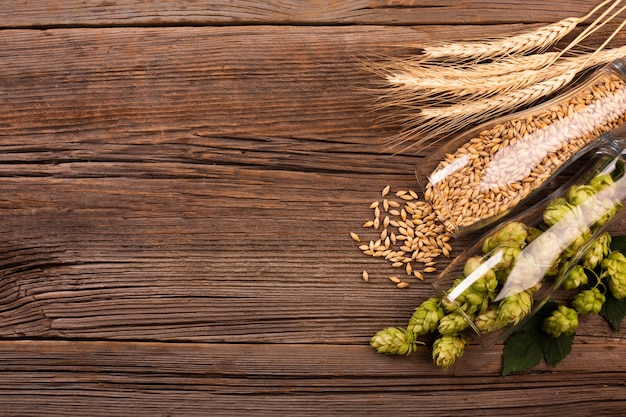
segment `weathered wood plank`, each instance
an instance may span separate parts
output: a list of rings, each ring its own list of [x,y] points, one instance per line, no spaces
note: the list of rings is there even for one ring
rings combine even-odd
[[[368,205],[388,183],[397,188],[416,187],[412,170],[419,159],[409,154],[394,155],[371,143],[389,131],[373,125],[362,87],[372,80],[350,57],[355,51],[381,53],[387,40],[410,42],[445,32],[450,37],[452,28],[417,31],[406,28],[383,28],[373,39],[371,27],[329,28],[260,28],[75,29],[0,32],[3,40],[0,99],[0,206],[3,210],[1,257],[2,271],[0,336],[7,337],[52,337],[106,339],[191,340],[233,342],[365,343],[375,330],[405,320],[419,300],[431,294],[429,282],[415,282],[405,291],[396,290],[386,278],[397,273],[388,263],[362,256],[347,235],[372,216]],[[605,325],[588,327],[580,334],[592,337],[611,335]],[[373,281],[366,285],[358,279],[363,268],[370,271]]]
[[[588,0],[580,0],[558,3],[535,0],[529,1],[510,0],[494,2],[468,1],[397,0],[287,1],[257,2],[241,1],[188,1],[184,2],[168,0],[147,3],[140,1],[102,1],[47,0],[39,2],[9,2],[3,5],[3,18],[1,23],[3,27],[97,26],[134,25],[157,25],[256,24],[369,24],[394,25],[526,23],[549,22],[572,16],[584,15],[599,2]]]
[[[80,179],[5,179],[0,186],[5,216],[0,228],[4,240],[0,245],[2,283],[0,287],[0,335],[4,337],[56,337],[102,339],[194,340],[222,342],[366,343],[372,333],[388,325],[404,324],[419,300],[431,295],[430,281],[435,274],[428,274],[425,282],[410,279],[411,287],[400,292],[386,278],[399,273],[388,262],[363,256],[347,234],[373,215],[367,205],[377,192],[367,191],[372,183],[382,183],[369,177],[311,174],[239,169],[224,172],[208,171],[209,179],[84,178]],[[614,336],[605,323],[597,321],[580,329],[581,336]],[[362,269],[370,271],[371,281],[366,284],[359,279]],[[397,183],[409,184],[410,178],[397,177]],[[454,247],[459,251],[465,244],[454,242]]]
[[[363,69],[354,57],[403,52],[388,46],[391,42],[406,46],[436,38],[449,38],[463,31],[466,35],[485,33],[485,28],[448,26],[415,30],[411,28],[351,27],[316,28],[294,27],[93,29],[1,32],[0,69],[0,130],[3,158],[28,157],[30,164],[49,157],[61,162],[99,160],[95,147],[123,158],[124,152],[142,152],[122,145],[159,146],[194,145],[193,150],[182,147],[174,151],[199,152],[217,136],[244,140],[234,145],[217,145],[234,157],[243,146],[261,150],[268,138],[280,138],[290,157],[308,140],[323,154],[332,151],[333,157],[366,152],[376,154],[388,150],[379,143],[399,131],[397,126],[382,127],[377,121],[382,114],[372,111],[371,101],[376,95],[371,91],[381,80]],[[71,143],[70,149],[56,149],[64,143]],[[625,41],[626,35],[619,35],[615,42]]]
[[[575,345],[572,355],[556,369],[541,367],[534,371],[502,379],[498,374],[501,349],[497,347],[489,349],[470,348],[453,369],[444,374],[428,361],[426,351],[423,359],[390,357],[375,354],[368,347],[309,345],[238,345],[161,343],[59,342],[24,341],[20,342],[0,342],[0,405],[5,415],[124,415],[206,415],[212,412],[222,415],[240,415],[245,412],[267,415],[346,415],[414,413],[417,407],[421,414],[440,415],[462,414],[471,416],[548,414],[592,415],[596,413],[617,414],[626,406],[626,393],[623,386],[626,358],[621,344]]]

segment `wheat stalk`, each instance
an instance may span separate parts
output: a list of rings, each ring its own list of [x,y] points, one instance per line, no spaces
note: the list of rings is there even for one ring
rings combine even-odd
[[[626,46],[577,56],[565,58],[550,65],[532,69],[522,66],[523,70],[513,71],[499,71],[502,75],[495,76],[498,72],[495,64],[492,71],[474,72],[458,70],[449,73],[433,71],[423,74],[401,73],[388,77],[387,81],[395,87],[394,94],[410,96],[412,100],[436,102],[442,102],[453,97],[480,98],[517,89],[523,88],[537,82],[549,79],[561,73],[568,72],[573,70],[582,71],[594,66],[607,63],[626,55]],[[537,54],[539,58],[547,58],[545,62],[552,62],[552,53]]]
[[[419,61],[446,60],[452,58],[472,59],[477,60],[498,56],[543,51],[570,33],[582,22],[588,19],[600,9],[615,0],[605,0],[583,17],[570,17],[554,23],[546,25],[531,31],[489,40],[460,42],[442,42],[424,46]]]
[[[594,52],[564,57],[566,53],[572,54],[572,50],[582,41],[598,30],[625,10],[626,5],[613,12],[623,0],[605,0],[583,17],[566,19],[530,32],[483,42],[472,41],[468,42],[440,43],[426,47],[422,56],[405,60],[397,60],[388,65],[379,67],[378,72],[387,80],[387,91],[377,106],[391,108],[390,117],[404,126],[403,132],[391,141],[392,145],[402,144],[410,139],[418,146],[438,136],[445,135],[465,125],[480,122],[497,114],[509,112],[536,101],[571,83],[580,71],[626,56],[626,47],[602,51],[608,43],[626,24],[625,20]],[[597,18],[560,52],[545,52],[546,48],[573,30],[576,25],[592,16],[609,3],[609,5]]]
[[[481,100],[471,101],[465,101],[448,106],[424,108],[420,116],[430,121],[439,120],[450,120],[449,124],[452,129],[458,122],[453,121],[457,119],[466,123],[473,123],[484,120],[496,112],[505,112],[513,110],[553,93],[571,82],[578,73],[584,68],[597,65],[603,62],[609,62],[623,56],[626,52],[626,47],[617,48],[603,51],[600,50],[626,25],[626,19],[603,43],[598,50],[583,57],[584,61],[575,65],[566,64],[557,69],[552,77],[529,85],[525,87],[503,92]]]

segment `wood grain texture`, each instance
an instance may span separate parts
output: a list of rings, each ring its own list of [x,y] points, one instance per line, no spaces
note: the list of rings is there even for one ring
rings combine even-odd
[[[521,3],[513,0],[493,2],[470,1],[394,0],[291,1],[285,0],[269,2],[259,2],[246,0],[228,1],[156,1],[147,3],[142,1],[111,1],[89,0],[80,2],[69,0],[46,0],[38,2],[9,2],[3,5],[4,17],[2,27],[116,26],[141,25],[188,25],[223,24],[235,25],[250,24],[270,24],[274,25],[313,24],[317,25],[344,24],[407,25],[526,23],[551,22],[571,16],[584,15],[598,3],[588,0],[580,0],[558,3],[535,0]]]
[[[48,2],[3,4],[0,57],[0,371],[0,415],[244,415],[355,415],[413,413],[418,409],[429,415],[615,414],[626,407],[625,338],[596,317],[583,320],[572,355],[555,369],[542,365],[531,372],[500,378],[501,345],[486,350],[474,345],[448,374],[434,367],[426,349],[407,359],[376,355],[367,343],[373,333],[386,326],[403,325],[419,302],[431,294],[432,273],[401,291],[386,278],[398,272],[385,262],[363,256],[348,235],[373,215],[369,205],[387,184],[396,189],[418,189],[413,172],[424,153],[387,149],[381,140],[397,132],[397,126],[382,125],[370,105],[377,78],[360,67],[357,58],[387,54],[406,55],[422,42],[502,33],[591,9],[593,2],[531,3],[438,2],[304,2],[275,2],[263,6],[250,2]],[[474,237],[454,241],[454,256]],[[370,272],[370,283],[359,279],[364,268]],[[623,220],[613,227],[618,234],[626,231]]]
[[[266,415],[345,415],[417,413],[421,415],[447,416],[460,414],[473,416],[498,415],[592,415],[599,413],[618,416],[626,404],[624,385],[624,349],[619,344],[577,345],[570,357],[555,370],[540,368],[531,373],[503,378],[491,374],[499,368],[501,348],[482,349],[470,348],[461,362],[445,376],[427,360],[426,352],[414,358],[382,357],[363,346],[246,344],[71,342],[23,342],[0,342],[1,367],[0,404],[6,415],[80,416],[141,415],[200,416],[210,414],[234,416],[252,413]]]

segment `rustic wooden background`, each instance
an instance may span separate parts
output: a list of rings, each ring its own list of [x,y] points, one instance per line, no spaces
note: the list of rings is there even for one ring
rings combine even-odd
[[[408,358],[379,356],[368,346],[370,336],[383,327],[404,324],[417,304],[430,295],[434,273],[400,291],[389,282],[390,264],[362,255],[347,235],[372,215],[368,206],[388,183],[394,189],[418,189],[412,172],[423,156],[410,150],[396,155],[380,143],[399,129],[379,124],[370,104],[377,77],[361,69],[355,57],[406,54],[410,47],[427,41],[500,34],[587,13],[597,2],[589,0],[461,1],[362,0],[328,1],[136,1],[2,1],[0,23],[0,416],[36,416],[379,415],[616,415],[626,410],[626,334],[614,334],[601,318],[584,319],[571,355],[554,369],[544,364],[531,371],[501,378],[501,345],[486,349],[473,344],[446,374],[433,365],[427,348]],[[456,255],[470,240],[453,241]],[[590,39],[589,45],[600,44],[606,30]],[[359,279],[363,268],[371,272],[368,284]],[[626,39],[621,33],[612,44],[619,45]]]

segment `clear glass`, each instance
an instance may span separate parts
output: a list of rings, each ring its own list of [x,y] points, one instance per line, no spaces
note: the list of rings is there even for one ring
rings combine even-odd
[[[531,208],[490,230],[454,260],[436,279],[434,287],[448,311],[459,311],[468,323],[470,331],[481,345],[488,346],[506,337],[547,302],[581,258],[594,240],[598,239],[626,202],[626,127],[622,127],[602,137],[601,144],[588,153],[588,161],[568,182]],[[488,324],[490,318],[498,317],[499,322]]]
[[[416,173],[418,182],[426,198],[448,230],[456,237],[494,224],[532,197],[566,166],[598,144],[598,138],[626,121],[626,69],[624,61],[619,60],[599,69],[576,88],[560,95],[545,103],[523,111],[488,122],[455,137],[434,151],[417,166]]]

